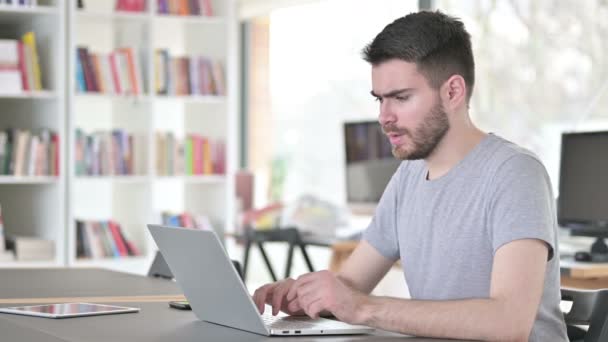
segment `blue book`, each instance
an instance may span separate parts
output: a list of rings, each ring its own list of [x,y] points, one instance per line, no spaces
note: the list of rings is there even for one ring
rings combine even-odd
[[[86,92],[86,84],[84,76],[84,72],[82,64],[77,52],[76,61],[77,65],[76,66],[76,79],[77,91],[80,92]]]

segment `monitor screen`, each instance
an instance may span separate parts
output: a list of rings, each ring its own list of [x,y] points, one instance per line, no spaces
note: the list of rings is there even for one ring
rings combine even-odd
[[[587,132],[583,133],[567,133],[562,135],[561,159],[559,188],[558,211],[558,217],[560,224],[566,226],[576,224],[590,224],[604,226],[608,220],[608,132]]]
[[[393,157],[391,144],[382,131],[377,121],[367,121],[363,122],[344,123],[344,137],[346,152],[346,179],[347,201],[351,203],[377,203],[390,179],[401,161]]]

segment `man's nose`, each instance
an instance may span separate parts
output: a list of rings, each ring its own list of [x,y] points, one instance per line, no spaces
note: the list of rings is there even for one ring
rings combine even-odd
[[[390,105],[389,105],[388,101],[383,101],[380,106],[380,111],[378,119],[379,123],[383,126],[387,125],[387,124],[396,122],[396,117],[391,109]]]

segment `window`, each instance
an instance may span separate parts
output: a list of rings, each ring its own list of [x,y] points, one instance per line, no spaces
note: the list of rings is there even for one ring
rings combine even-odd
[[[258,158],[255,164],[250,166],[256,174],[256,182],[265,176],[264,169],[269,165],[274,165],[273,174],[283,199],[288,201],[307,193],[338,204],[345,204],[345,149],[343,141],[343,123],[347,121],[376,119],[378,112],[378,106],[370,95],[371,85],[371,68],[361,57],[361,50],[391,21],[417,9],[417,1],[391,0],[329,0],[321,2],[291,7],[274,11],[269,16],[269,36],[268,49],[270,114],[267,119],[257,119],[272,127],[272,135],[250,140],[249,149],[267,149],[271,152],[265,158]],[[249,132],[252,139],[256,132]]]
[[[608,61],[604,55],[608,48],[608,25],[605,20],[608,16],[608,5],[606,1],[523,0],[469,1],[439,0],[436,5],[438,9],[462,19],[472,36],[476,65],[476,83],[471,105],[471,113],[475,122],[485,130],[494,132],[536,152],[543,160],[549,172],[555,191],[558,183],[561,132],[575,130],[595,130],[608,129]]]

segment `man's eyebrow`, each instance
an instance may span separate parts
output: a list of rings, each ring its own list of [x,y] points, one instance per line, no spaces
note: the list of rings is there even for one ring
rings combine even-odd
[[[394,97],[402,93],[413,90],[412,88],[402,88],[404,89],[400,89],[394,90],[384,94],[385,95],[380,95],[376,94],[373,90],[370,92],[372,96],[376,97],[377,98],[383,97],[384,98],[389,98]]]

